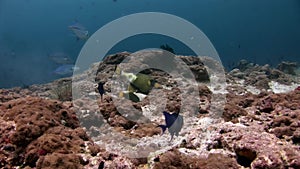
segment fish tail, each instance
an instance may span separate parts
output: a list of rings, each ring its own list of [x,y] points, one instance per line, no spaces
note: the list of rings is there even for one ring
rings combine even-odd
[[[171,135],[170,142],[173,140],[174,135]]]

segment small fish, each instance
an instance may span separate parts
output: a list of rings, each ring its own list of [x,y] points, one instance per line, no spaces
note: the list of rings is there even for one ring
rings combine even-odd
[[[75,36],[76,36],[77,40],[87,40],[89,38],[89,34],[88,30],[85,30],[87,29],[78,23],[76,23],[67,27],[72,31]]]
[[[58,64],[72,64],[73,62],[72,60],[66,53],[62,52],[54,52],[56,53],[52,53],[48,55],[49,59],[50,59],[54,62]]]
[[[73,72],[79,70],[79,67],[76,66],[72,64],[68,64],[60,66],[53,71],[53,73],[57,75],[64,76],[72,75]]]
[[[145,74],[139,73],[138,74],[128,73],[121,70],[120,69],[118,66],[115,73],[118,74],[126,78],[129,82],[128,91],[130,92],[134,92],[141,93],[146,95],[149,94],[149,93],[153,87],[156,88],[161,88],[161,85],[156,82],[151,76]]]
[[[171,136],[170,142],[173,138],[174,134],[177,136],[178,136],[181,129],[183,125],[183,118],[179,113],[175,113],[171,114],[165,111],[163,112],[165,119],[165,121],[166,125],[160,125],[157,127],[161,127],[163,135],[167,128],[169,132]]]
[[[104,86],[105,83],[103,82],[99,82],[97,86],[97,89],[101,97],[101,103],[103,100],[103,94],[105,93]]]

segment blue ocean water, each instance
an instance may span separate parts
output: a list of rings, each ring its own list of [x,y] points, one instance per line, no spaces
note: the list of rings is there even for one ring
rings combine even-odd
[[[49,82],[60,77],[51,73],[59,66],[48,58],[49,54],[55,52],[65,52],[75,61],[85,41],[77,40],[68,29],[69,25],[79,21],[92,34],[104,25],[120,17],[139,12],[162,12],[172,14],[183,18],[194,24],[204,32],[216,48],[225,67],[229,67],[242,59],[246,59],[256,63],[275,65],[284,60],[300,62],[300,0],[294,0],[187,0],[93,0],[0,0],[0,87],[10,87]],[[121,52],[125,50],[131,52],[147,48],[159,48],[160,45],[167,44],[175,50],[176,54],[193,55],[193,51],[177,40],[164,36],[147,34],[132,37],[125,40],[113,47],[109,53]]]

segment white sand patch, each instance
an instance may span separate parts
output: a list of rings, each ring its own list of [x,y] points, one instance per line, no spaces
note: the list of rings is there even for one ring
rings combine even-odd
[[[262,91],[253,86],[249,85],[247,86],[245,86],[245,87],[247,91],[252,93],[253,94],[257,95]]]
[[[292,83],[292,85],[287,85],[281,84],[277,82],[272,81],[270,82],[269,83],[270,89],[275,93],[285,93],[295,90],[295,88],[297,88],[300,84],[299,84]]]

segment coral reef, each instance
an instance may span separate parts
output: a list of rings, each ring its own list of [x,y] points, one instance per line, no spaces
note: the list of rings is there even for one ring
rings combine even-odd
[[[293,83],[297,83],[298,79],[294,77],[290,75],[297,75],[294,73],[290,72],[292,70],[294,70],[294,67],[289,67],[289,69],[291,69],[288,74],[286,74],[286,72],[288,68],[285,68],[285,66],[278,66],[282,69],[276,69],[272,68],[267,64],[263,66],[260,66],[256,64],[248,62],[249,61],[243,60],[241,61],[240,61],[236,69],[234,69],[228,73],[229,77],[227,78],[231,79],[235,79],[235,81],[243,80],[243,83],[244,87],[248,86],[252,86],[258,89],[263,89],[267,90],[271,88],[270,83],[270,82],[274,81],[285,85],[290,85]],[[287,61],[282,63],[278,65],[287,65]],[[296,63],[290,63],[294,65]]]
[[[57,87],[71,84],[71,78],[60,79],[48,84],[34,85],[23,88],[0,89],[0,168],[139,168],[202,168],[206,169],[249,168],[257,169],[264,168],[300,168],[300,80],[283,69],[276,69],[266,65],[262,66],[242,60],[235,69],[226,74],[227,86],[210,84],[217,74],[209,74],[210,70],[203,63],[216,64],[204,58],[185,56],[174,56],[187,65],[194,76],[195,82],[186,76],[187,71],[175,77],[171,69],[184,69],[180,66],[171,64],[166,70],[152,69],[150,64],[165,64],[166,60],[159,61],[151,59],[151,53],[146,52],[132,55],[137,56],[146,55],[140,59],[136,59],[122,68],[129,72],[139,67],[164,87],[153,90],[140,101],[136,103],[124,98],[119,98],[113,92],[111,79],[117,66],[125,61],[132,54],[126,52],[107,56],[102,62],[91,65],[90,69],[74,77],[72,82],[73,98],[70,98],[71,90],[69,85],[66,93]],[[161,129],[157,126],[164,123],[163,111],[179,113],[183,117],[184,125],[178,136],[174,136],[171,142],[169,134],[161,135]],[[100,82],[106,82],[103,87],[106,92],[102,100],[94,85]],[[132,146],[128,153],[122,143]],[[57,97],[53,97],[54,88],[58,89]],[[139,153],[129,156],[128,154],[135,151]],[[163,53],[155,53],[159,56]]]

